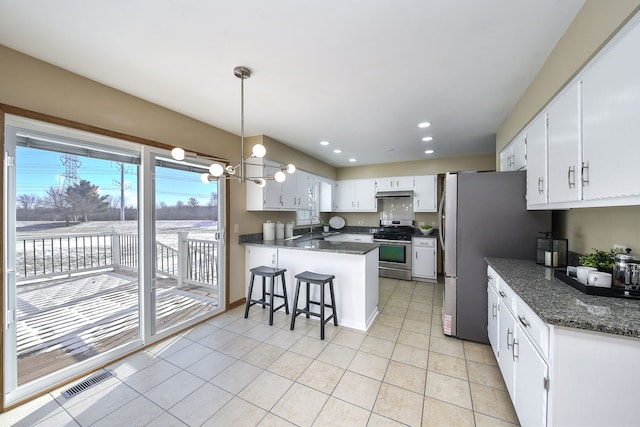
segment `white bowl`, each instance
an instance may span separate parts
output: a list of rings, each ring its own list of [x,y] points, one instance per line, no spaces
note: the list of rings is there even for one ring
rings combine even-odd
[[[432,234],[430,233],[434,230],[433,228],[427,229],[420,228],[420,230],[423,235],[427,235]]]

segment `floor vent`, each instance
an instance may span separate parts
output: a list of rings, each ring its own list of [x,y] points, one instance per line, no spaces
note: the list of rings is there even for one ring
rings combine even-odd
[[[115,377],[117,375],[114,371],[110,370],[103,370],[103,371],[93,376],[70,388],[62,392],[63,396],[68,399],[75,396],[80,393],[90,388],[111,377]]]

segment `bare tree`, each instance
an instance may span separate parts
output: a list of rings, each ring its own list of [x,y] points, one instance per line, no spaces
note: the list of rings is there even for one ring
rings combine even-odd
[[[194,208],[199,206],[199,202],[196,198],[192,197],[188,199],[187,204],[190,207]]]
[[[17,198],[18,207],[28,212],[34,209],[38,206],[39,202],[39,197],[35,194],[20,194]]]

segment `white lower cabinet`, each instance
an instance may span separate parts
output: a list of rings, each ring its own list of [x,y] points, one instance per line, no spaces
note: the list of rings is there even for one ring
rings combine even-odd
[[[274,268],[278,266],[278,255],[277,248],[254,246],[247,246],[245,252],[245,263],[246,267],[245,280],[246,293],[248,291],[251,275],[250,269],[260,266],[266,266]],[[261,292],[261,286],[256,286],[258,282],[254,286],[253,297],[258,299]],[[261,277],[255,280],[261,281]]]
[[[492,348],[499,348],[496,358],[521,426],[578,426],[582,427],[638,425],[637,405],[640,370],[629,368],[629,362],[640,360],[640,340],[637,338],[566,327],[547,325],[490,266],[488,270],[488,335]]]
[[[548,365],[529,339],[520,325],[516,325],[513,346],[513,361],[515,365],[515,400],[514,407],[520,421],[521,426],[547,426]]]
[[[539,351],[540,347],[548,348],[547,344],[534,341],[536,337],[549,337],[544,331],[537,331],[538,328],[546,328],[546,324],[541,325],[533,319],[530,311],[523,309],[524,314],[519,314],[518,309],[523,303],[490,266],[488,272],[488,328],[489,340],[496,356],[501,373],[517,414],[521,426],[547,426],[548,365],[546,360]]]
[[[437,281],[437,263],[436,250],[437,242],[436,238],[414,237],[412,241],[412,258],[412,277],[416,279],[423,279],[429,281]]]

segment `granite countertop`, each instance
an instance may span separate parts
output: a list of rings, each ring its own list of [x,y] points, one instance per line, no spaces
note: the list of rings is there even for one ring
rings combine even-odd
[[[549,324],[559,326],[640,338],[640,300],[632,300],[621,298],[586,295],[553,276],[553,269],[538,265],[534,261],[497,258],[486,257],[486,261],[531,309],[544,321]]]
[[[336,242],[314,239],[304,236],[298,239],[290,240],[273,240],[271,241],[257,240],[243,243],[249,245],[263,246],[287,249],[294,249],[336,253],[358,255],[363,255],[379,247],[378,243],[341,242]]]

